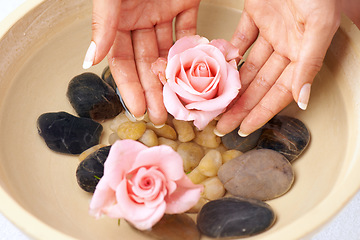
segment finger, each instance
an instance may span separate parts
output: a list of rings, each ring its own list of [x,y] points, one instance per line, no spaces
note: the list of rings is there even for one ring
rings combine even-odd
[[[273,49],[271,45],[261,36],[259,36],[251,50],[245,62],[239,71],[242,88],[240,89],[240,93],[244,92],[247,88],[250,83],[252,82],[259,71],[272,54],[273,53]]]
[[[292,78],[294,68],[294,64],[290,63],[285,69],[279,78],[276,82],[258,104],[251,110],[249,114],[245,117],[240,126],[239,133],[240,136],[246,136],[255,131],[261,127],[284,108],[292,101],[292,95],[291,88],[292,82],[288,80]]]
[[[92,27],[92,40],[85,57],[83,65],[84,70],[92,66],[102,61],[109,51],[114,41],[116,34],[119,20],[121,0],[93,0]]]
[[[173,41],[172,22],[166,22],[168,23],[157,24],[155,27],[156,36],[157,40],[157,44],[160,58],[161,57],[166,58],[168,54],[169,50],[173,44]]]
[[[156,61],[159,55],[155,30],[154,28],[150,29],[146,29],[136,30],[132,32],[132,36],[135,58],[137,71],[140,79],[141,84],[145,92],[145,96],[147,107],[148,112],[151,122],[156,125],[160,125],[164,124],[167,118],[167,113],[165,107],[163,103],[162,86],[161,82],[156,75],[152,72],[151,68],[151,64]]]
[[[267,61],[261,69],[255,78],[251,83],[247,89],[241,96],[237,102],[225,113],[223,115],[218,122],[216,128],[219,133],[227,133],[238,127],[243,120],[249,113],[260,101],[266,94],[271,88],[289,63],[291,61],[275,52],[274,52]]]
[[[175,33],[176,39],[179,39],[185,36],[195,35],[196,33],[197,20],[198,10],[198,6],[191,8],[180,13],[176,16],[175,23]]]
[[[311,85],[316,75],[320,70],[327,50],[338,26],[338,23],[328,23],[324,25],[317,22],[310,22],[305,26],[305,30],[301,45],[295,67],[294,71],[293,80],[293,84],[292,88],[293,96],[299,107],[304,110],[306,109],[309,101]]]
[[[111,72],[118,87],[120,93],[127,107],[133,115],[137,118],[139,118],[144,115],[146,107],[144,93],[137,74],[136,64],[135,64],[132,44],[131,35],[129,31],[118,31],[118,32],[115,38],[114,44],[110,50],[108,57],[109,65]]]
[[[232,37],[231,42],[234,46],[236,46],[239,50],[240,55],[244,55],[247,49],[253,44],[257,37],[259,32],[257,27],[252,19],[246,11],[245,9],[242,13],[240,20],[236,29]]]

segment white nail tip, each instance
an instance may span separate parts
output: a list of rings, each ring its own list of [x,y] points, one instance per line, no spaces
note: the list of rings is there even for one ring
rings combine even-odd
[[[93,64],[95,56],[96,50],[96,46],[95,42],[91,41],[90,45],[86,53],[85,58],[83,64],[83,69],[87,69],[91,67]]]
[[[225,134],[220,133],[217,129],[214,129],[213,131],[215,135],[219,137],[223,137]]]

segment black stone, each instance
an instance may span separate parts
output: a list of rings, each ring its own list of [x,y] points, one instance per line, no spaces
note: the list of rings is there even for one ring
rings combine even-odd
[[[262,130],[261,128],[252,133],[246,137],[242,137],[238,135],[238,133],[239,127],[222,137],[222,142],[227,149],[235,149],[240,151],[243,152],[243,153],[255,148],[257,146]]]
[[[71,104],[77,113],[81,117],[85,117],[90,118],[96,120],[100,120],[109,119],[114,117],[118,115],[122,110],[122,106],[119,97],[111,86],[101,79],[100,77],[93,73],[87,72],[74,77],[69,83],[67,92],[67,96]]]
[[[110,71],[110,69],[108,65],[103,71],[101,77],[104,81],[108,84],[116,91],[116,89],[117,87],[113,77]]]
[[[37,123],[38,132],[45,141],[48,147],[52,150],[58,152],[72,154],[80,154],[85,150],[95,145],[99,144],[100,136],[103,129],[102,125],[90,119],[77,117],[65,112],[56,112],[52,113],[44,113],[38,118]]]
[[[304,123],[298,119],[292,117],[286,116],[277,115],[267,123],[264,127],[263,132],[259,140],[257,147],[259,149],[271,149],[276,151],[282,154],[292,163],[305,149],[310,141],[310,133]]]
[[[223,198],[217,200],[211,201],[203,206],[197,217],[197,225],[201,233],[209,237],[215,238],[232,237],[241,237],[250,236],[261,233],[271,227],[275,220],[275,215],[270,206],[262,201],[252,199],[238,198]]]
[[[104,164],[106,160],[110,150],[111,146],[107,146],[97,150],[85,158],[78,166],[76,173],[77,181],[80,187],[85,191],[93,193],[100,179],[104,173]]]

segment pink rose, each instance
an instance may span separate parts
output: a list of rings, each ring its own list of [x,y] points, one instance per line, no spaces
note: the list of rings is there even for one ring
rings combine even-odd
[[[225,40],[220,39],[209,42],[207,39],[196,35],[182,38],[175,42],[169,51],[167,61],[162,58],[158,59],[152,66],[152,70],[159,78],[164,85],[163,90],[164,104],[168,112],[173,115],[176,119],[188,121],[194,120],[194,125],[201,130],[212,120],[217,116],[226,110],[226,108],[237,95],[241,86],[239,75],[235,59],[239,57],[239,50],[230,43]]]
[[[90,214],[98,218],[103,214],[105,214],[112,218],[124,218],[140,230],[145,230],[150,228],[160,220],[165,213],[172,214],[182,213],[188,210],[198,202],[203,186],[193,184],[183,171],[183,161],[179,154],[170,147],[166,146],[157,146],[149,148],[139,142],[131,140],[122,140],[114,143],[110,151],[107,159],[104,165],[104,174],[97,186],[90,204]]]

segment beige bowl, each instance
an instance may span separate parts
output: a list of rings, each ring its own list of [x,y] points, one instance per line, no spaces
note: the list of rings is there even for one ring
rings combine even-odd
[[[0,28],[0,179],[0,211],[30,237],[41,239],[147,239],[131,229],[124,221],[119,227],[116,220],[105,218],[97,221],[88,215],[88,206],[91,195],[86,193],[79,188],[76,182],[75,172],[78,164],[78,158],[51,152],[38,135],[36,127],[36,119],[41,113],[65,110],[74,113],[65,95],[68,82],[74,76],[82,72],[82,61],[91,36],[91,0],[47,0],[29,0],[1,23]],[[292,189],[284,196],[268,202],[274,209],[278,217],[274,226],[268,231],[251,239],[273,240],[284,239],[298,239],[312,234],[337,213],[360,188],[360,133],[359,99],[360,93],[360,34],[354,25],[344,18],[326,57],[324,66],[318,75],[313,87],[312,97],[308,110],[302,112],[293,103],[283,112],[296,117],[305,122],[312,134],[311,144],[307,150],[294,164],[296,180]],[[221,0],[203,0],[199,17],[199,34],[210,38],[230,38],[238,22],[242,6],[242,1]],[[90,70],[100,74],[107,62],[104,62]],[[105,132],[103,142],[107,140]]]

